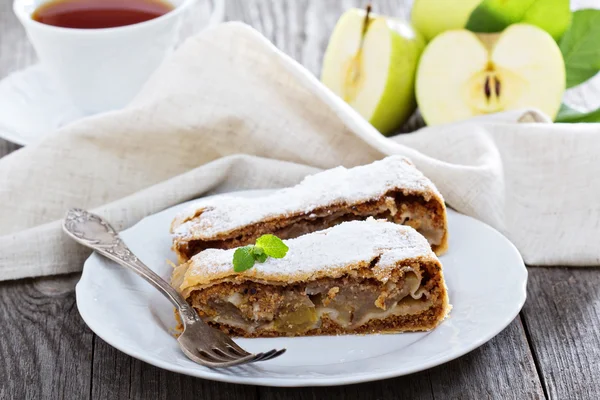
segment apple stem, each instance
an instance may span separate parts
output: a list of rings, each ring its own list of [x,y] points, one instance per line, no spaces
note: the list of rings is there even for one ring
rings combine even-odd
[[[366,7],[366,14],[364,19],[360,41],[358,49],[352,60],[347,78],[347,79],[351,87],[353,85],[360,79],[360,60],[362,56],[362,51],[366,34],[368,27],[371,10],[371,5],[369,2]],[[344,96],[345,101],[349,101],[350,97]]]
[[[361,39],[361,46],[362,44],[362,39],[365,36],[368,26],[369,19],[372,8],[372,7],[371,3],[368,3],[365,9],[366,11],[365,18],[363,24],[362,34]]]
[[[363,47],[364,41],[365,36],[368,28],[369,21],[371,10],[372,8],[371,3],[368,3],[365,9],[366,12],[363,24],[361,37],[357,53],[357,55],[361,53]]]

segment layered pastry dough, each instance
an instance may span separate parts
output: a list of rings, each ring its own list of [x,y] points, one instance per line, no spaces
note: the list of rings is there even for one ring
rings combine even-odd
[[[290,250],[284,259],[269,259],[242,273],[234,272],[232,264],[234,250],[206,249],[174,270],[172,284],[198,312],[205,321],[235,336],[260,337],[385,332],[419,331],[433,329],[445,318],[450,309],[441,264],[425,239],[412,228],[388,222],[371,220],[346,222],[331,228],[285,241]]]
[[[443,198],[431,181],[418,171],[408,159],[400,156],[392,156],[368,165],[349,169],[339,167],[309,176],[296,186],[276,191],[268,196],[253,198],[245,198],[229,196],[199,202],[176,217],[172,224],[173,248],[178,255],[180,262],[184,262],[204,249],[213,248],[229,249],[252,243],[261,235],[271,233],[283,239],[294,238],[304,234],[322,230],[346,221],[363,220],[369,217],[383,218],[397,223],[411,226],[428,239],[433,250],[439,255],[447,249],[447,216]]]

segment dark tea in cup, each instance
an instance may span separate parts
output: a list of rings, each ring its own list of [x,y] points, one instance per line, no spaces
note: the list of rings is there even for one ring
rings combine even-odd
[[[32,15],[32,19],[43,24],[66,28],[89,29],[111,28],[141,23],[159,17],[174,9],[174,6],[165,0],[53,0],[39,6]]]

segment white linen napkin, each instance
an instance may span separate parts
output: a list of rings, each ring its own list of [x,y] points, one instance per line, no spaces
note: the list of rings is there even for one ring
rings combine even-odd
[[[156,73],[128,108],[75,122],[35,144],[0,159],[0,280],[79,271],[89,252],[67,238],[61,231],[61,218],[69,207],[82,207],[101,214],[122,230],[148,215],[184,201],[210,193],[255,188],[281,187],[298,183],[303,176],[324,168],[365,164],[392,154],[405,154],[438,186],[450,207],[488,223],[510,237],[530,265],[600,265],[600,200],[600,126],[596,124],[551,124],[540,112],[523,110],[473,119],[465,122],[422,129],[417,132],[386,139],[296,62],[283,54],[253,29],[240,23],[225,23],[188,40]]]

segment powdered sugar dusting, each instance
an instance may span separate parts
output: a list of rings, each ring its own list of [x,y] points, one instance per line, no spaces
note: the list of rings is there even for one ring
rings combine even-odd
[[[284,241],[290,249],[283,259],[268,258],[265,263],[258,263],[251,269],[239,274],[234,272],[232,262],[235,249],[226,250],[208,249],[194,256],[189,263],[181,290],[191,286],[203,285],[232,276],[251,277],[255,279],[289,283],[302,280],[309,280],[322,276],[339,276],[350,269],[367,265],[379,256],[379,260],[372,270],[378,279],[385,281],[399,261],[411,259],[430,260],[437,260],[426,239],[410,227],[383,221],[377,221],[372,218],[366,221],[358,221],[346,222],[331,228]]]
[[[368,201],[378,199],[391,190],[400,190],[407,194],[413,194],[439,197],[442,202],[441,196],[431,181],[424,176],[407,158],[400,156],[390,156],[380,161],[364,166],[349,169],[338,167],[307,177],[297,186],[280,190],[270,195],[258,198],[242,198],[230,196],[222,196],[215,200],[204,200],[192,206],[177,217],[173,224],[173,233],[178,240],[212,239],[217,235],[224,235],[242,227],[256,223],[286,216],[310,214],[317,209],[333,205],[349,206]]]

